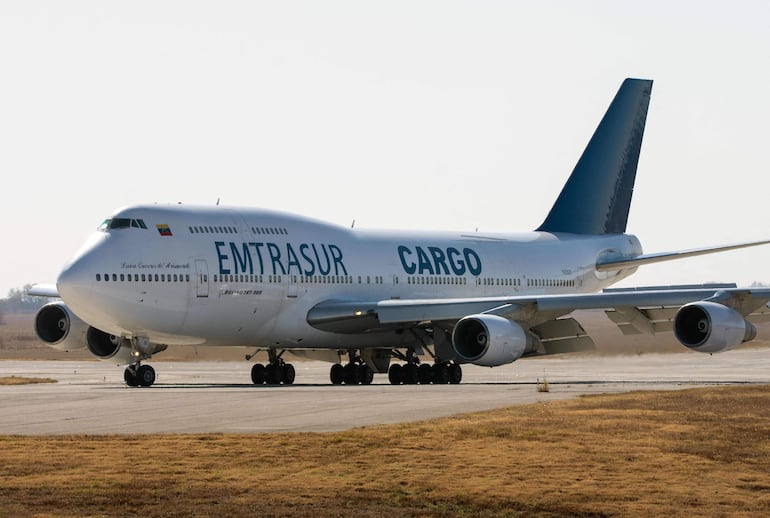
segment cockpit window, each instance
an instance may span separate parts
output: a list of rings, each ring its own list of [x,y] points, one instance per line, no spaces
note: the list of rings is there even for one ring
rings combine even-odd
[[[105,231],[118,229],[133,228],[147,229],[146,225],[142,219],[120,218],[112,218],[110,219],[106,219],[99,227],[99,231]]]

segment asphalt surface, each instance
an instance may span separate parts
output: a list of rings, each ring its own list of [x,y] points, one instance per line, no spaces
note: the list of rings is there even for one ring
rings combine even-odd
[[[568,356],[526,359],[507,366],[490,368],[463,365],[463,382],[459,385],[389,385],[386,375],[377,375],[370,386],[334,386],[329,383],[329,364],[318,362],[295,362],[296,384],[289,386],[253,386],[250,381],[250,363],[244,362],[151,362],[157,373],[156,384],[148,388],[129,388],[123,384],[123,367],[95,361],[0,361],[0,377],[13,376],[52,378],[58,383],[0,386],[0,435],[76,434],[247,433],[301,431],[324,432],[380,424],[407,422],[528,403],[572,398],[585,394],[615,393],[639,390],[671,390],[713,385],[744,384],[770,384],[770,349],[745,349],[714,355],[691,353],[600,357],[596,356]],[[538,392],[538,381],[548,381],[550,392]]]

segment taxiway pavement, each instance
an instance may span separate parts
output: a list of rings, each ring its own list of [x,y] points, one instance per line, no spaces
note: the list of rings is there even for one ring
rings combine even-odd
[[[58,383],[0,386],[0,435],[87,434],[242,433],[345,430],[356,427],[421,420],[533,402],[572,398],[580,395],[645,390],[667,390],[725,384],[770,384],[770,349],[747,349],[712,355],[687,352],[603,357],[591,355],[532,358],[494,369],[465,365],[461,385],[389,385],[386,375],[378,374],[370,386],[332,386],[329,382],[329,363],[295,362],[296,380],[293,386],[255,386],[250,383],[250,364],[246,362],[151,362],[157,372],[157,383],[149,388],[129,388],[123,384],[123,368],[95,361],[0,361],[0,377],[13,376],[53,378]],[[551,391],[538,393],[537,383],[547,379]]]

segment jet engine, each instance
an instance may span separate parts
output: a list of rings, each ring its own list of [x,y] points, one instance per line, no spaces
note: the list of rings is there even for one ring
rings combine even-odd
[[[452,335],[452,348],[461,361],[477,365],[490,367],[503,365],[516,361],[533,345],[533,340],[520,325],[508,319],[493,315],[478,314],[464,317],[455,325]]]
[[[86,334],[87,345],[90,353],[101,360],[114,360],[117,364],[129,363],[132,353],[132,347],[130,341],[124,338],[110,334],[93,327],[89,327]]]
[[[91,354],[102,360],[109,361],[113,361],[117,364],[125,364],[130,363],[132,359],[141,360],[151,357],[154,354],[162,351],[167,348],[167,344],[157,344],[144,339],[135,339],[133,343],[129,339],[110,334],[93,327],[89,327],[86,334],[86,339],[88,348]]]
[[[34,320],[36,335],[49,346],[59,350],[66,351],[80,349],[86,346],[86,332],[89,326],[73,314],[63,302],[59,301],[46,304],[38,310]]]
[[[698,352],[711,353],[726,351],[744,342],[752,340],[756,337],[756,328],[734,309],[714,302],[700,301],[682,306],[675,317],[674,322],[674,333],[678,340],[687,347]]]

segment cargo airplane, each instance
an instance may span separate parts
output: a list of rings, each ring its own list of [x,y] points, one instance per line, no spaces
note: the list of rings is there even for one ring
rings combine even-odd
[[[254,384],[293,384],[296,369],[284,359],[284,353],[331,362],[330,381],[334,384],[370,384],[375,373],[387,373],[390,384],[460,383],[464,364],[498,367],[528,356],[592,349],[593,341],[571,313],[583,309],[602,309],[625,334],[671,331],[686,348],[707,353],[724,351],[756,337],[754,322],[767,319],[770,290],[706,285],[651,289],[606,289],[647,264],[768,243],[761,241],[666,253],[644,254],[638,238],[625,232],[652,86],[652,80],[625,79],[543,223],[532,233],[377,231],[342,227],[282,212],[250,208],[149,204],[118,209],[97,230],[63,268],[55,285],[34,285],[29,294],[57,297],[38,311],[34,326],[39,337],[50,346],[65,350],[86,347],[95,357],[125,366],[124,381],[131,386],[151,386],[157,373],[146,361],[169,346],[241,346],[268,353],[268,362],[250,367]]]

